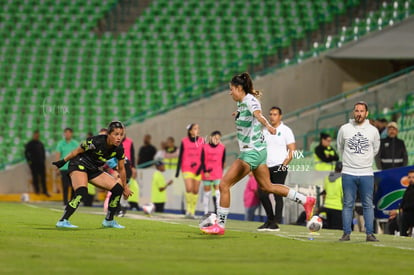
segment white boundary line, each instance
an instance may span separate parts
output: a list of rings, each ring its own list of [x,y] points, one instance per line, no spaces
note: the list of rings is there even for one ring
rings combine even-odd
[[[171,221],[174,217],[173,215],[169,218],[156,217],[156,216],[149,217],[136,214],[128,214],[124,218],[129,218],[137,220],[144,220],[160,222],[168,224],[179,225],[186,225],[193,228],[199,228],[195,225]],[[309,241],[311,240],[306,240],[308,234],[298,235],[300,234],[293,234],[291,235],[287,234],[283,234],[282,232],[278,232],[275,234],[267,234],[283,238],[288,239],[305,242]],[[414,251],[414,248],[410,247],[392,246],[379,243],[380,244],[371,244],[375,247],[390,248],[394,248],[403,250]],[[88,211],[82,212],[88,214],[100,215],[104,215],[104,212]],[[25,206],[37,209],[44,207],[39,206],[27,203],[23,203]],[[62,212],[62,209],[58,209],[49,207],[44,208],[52,211],[58,212]],[[233,229],[227,229],[227,230],[236,232],[240,232],[253,233],[253,232],[241,230]],[[335,233],[326,233],[333,236]],[[316,237],[320,242],[322,240],[320,238]],[[331,242],[331,240],[324,240],[327,242]]]

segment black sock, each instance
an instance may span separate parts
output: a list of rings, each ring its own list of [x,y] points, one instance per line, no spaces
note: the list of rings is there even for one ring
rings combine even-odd
[[[267,216],[267,218],[269,222],[273,222],[275,217],[274,218],[273,208],[271,202],[269,198],[269,193],[266,192],[260,189],[258,191],[259,197]]]
[[[214,209],[214,213],[218,214],[217,213],[217,197],[215,196],[212,197],[213,201]]]
[[[105,219],[109,221],[113,220],[115,214],[118,208],[123,191],[123,187],[119,184],[118,183],[109,191],[111,192],[111,196],[108,203],[108,211]]]
[[[67,220],[75,211],[78,207],[83,198],[86,198],[87,194],[87,187],[79,187],[75,192],[73,197],[71,201],[66,205],[64,213],[60,221]]]

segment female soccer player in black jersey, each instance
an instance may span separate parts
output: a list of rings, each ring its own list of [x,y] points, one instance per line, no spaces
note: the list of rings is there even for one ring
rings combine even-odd
[[[77,226],[71,224],[68,220],[70,216],[74,213],[83,198],[87,196],[87,184],[89,182],[98,187],[112,192],[109,202],[107,215],[102,223],[103,227],[114,228],[124,228],[115,221],[114,217],[120,201],[122,194],[127,198],[132,194],[126,182],[126,175],[124,163],[124,150],[121,144],[124,136],[124,125],[118,121],[109,123],[107,135],[99,135],[88,138],[79,147],[57,162],[52,163],[58,167],[62,167],[67,161],[70,161],[68,171],[71,179],[72,185],[75,191],[73,198],[68,204],[61,219],[57,222],[56,227],[61,228],[77,228]],[[118,165],[119,179],[116,179],[110,175],[102,171],[101,168],[108,160],[115,157],[118,161]]]

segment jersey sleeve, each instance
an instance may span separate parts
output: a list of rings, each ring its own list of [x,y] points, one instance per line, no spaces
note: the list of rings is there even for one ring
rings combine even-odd
[[[91,138],[87,138],[85,141],[81,142],[80,147],[85,151],[96,149],[96,139],[95,141],[94,137],[89,137]]]
[[[256,111],[258,110],[261,111],[261,105],[258,99],[252,96],[252,98],[247,101],[247,106],[249,110],[252,114]]]
[[[286,132],[286,144],[288,145],[294,143],[295,143],[295,138],[293,133],[291,129],[289,127]]]
[[[206,173],[205,160],[205,154],[204,147],[203,145],[201,153],[200,168],[200,173],[202,170],[205,174]]]
[[[178,159],[176,171],[175,177],[178,178],[180,172],[182,159],[183,154],[184,150],[184,145],[183,141],[182,141],[180,146]]]
[[[226,159],[226,148],[223,149],[222,162],[222,167],[224,170],[224,166]]]
[[[339,152],[339,154],[343,156],[344,152],[344,148],[345,140],[343,134],[343,127],[342,125],[338,132],[337,137],[337,148]]]
[[[124,160],[125,158],[124,148],[121,146],[119,146],[116,150],[116,159],[119,160]]]

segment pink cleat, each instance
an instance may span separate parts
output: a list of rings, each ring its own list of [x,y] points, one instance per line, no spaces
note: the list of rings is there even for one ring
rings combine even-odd
[[[309,197],[309,195],[306,199],[306,201],[303,205],[304,208],[306,213],[306,219],[308,222],[311,218],[313,214],[313,210],[316,200],[314,197]]]
[[[224,235],[225,231],[226,230],[217,224],[213,224],[213,225],[207,227],[201,228],[201,231],[206,234],[213,235]]]

